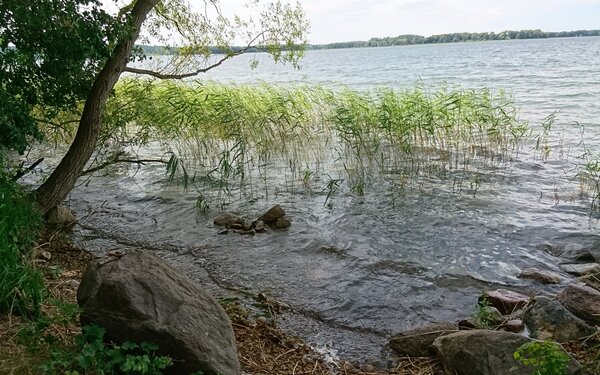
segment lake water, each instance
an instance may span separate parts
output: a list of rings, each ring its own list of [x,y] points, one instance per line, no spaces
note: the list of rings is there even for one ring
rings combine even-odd
[[[513,41],[317,51],[308,52],[300,70],[272,63],[262,54],[254,56],[261,62],[256,70],[249,70],[249,57],[243,56],[199,78],[242,85],[264,82],[286,85],[306,83],[337,87],[344,85],[363,90],[379,87],[407,88],[417,83],[430,88],[445,84],[471,88],[488,87],[513,93],[523,118],[530,120],[533,127],[551,113],[558,112],[550,156],[546,160],[526,142],[509,159],[483,165],[476,173],[480,184],[476,189],[466,181],[457,189],[455,171],[442,179],[426,178],[400,194],[384,185],[372,188],[358,199],[347,189],[338,192],[331,207],[325,204],[327,193],[316,188],[309,194],[275,166],[272,175],[249,197],[237,192],[225,209],[253,218],[275,203],[282,204],[293,223],[289,231],[243,236],[235,234],[219,235],[211,223],[218,210],[198,214],[194,204],[198,194],[167,182],[163,166],[146,166],[141,169],[126,169],[115,175],[88,178],[72,193],[69,203],[84,225],[76,230],[76,241],[98,254],[116,248],[145,248],[164,257],[221,296],[236,294],[230,289],[245,288],[254,293],[264,292],[292,306],[278,321],[280,325],[319,347],[350,361],[385,358],[385,344],[390,334],[436,321],[452,321],[469,316],[481,291],[500,286],[528,293],[554,294],[561,286],[547,286],[516,278],[522,268],[534,266],[561,273],[565,283],[573,279],[559,270],[561,259],[544,252],[542,244],[575,249],[588,248],[600,255],[597,215],[590,211],[592,191],[579,184],[577,174],[586,149],[597,153],[600,130],[600,37]],[[585,143],[580,141],[583,126]]]

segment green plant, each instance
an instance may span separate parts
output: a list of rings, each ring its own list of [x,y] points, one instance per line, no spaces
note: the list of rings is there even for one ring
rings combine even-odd
[[[120,345],[104,343],[105,329],[95,325],[83,327],[82,334],[75,338],[76,347],[72,350],[54,350],[51,354],[51,359],[41,366],[41,371],[46,374],[96,374],[100,375],[109,374],[139,374],[154,375],[161,374],[163,370],[171,365],[172,361],[171,357],[155,355],[159,347],[154,344],[143,342],[139,344],[130,342],[126,342]]]
[[[45,289],[41,272],[33,267],[32,260],[32,247],[38,237],[42,222],[41,214],[37,212],[29,196],[3,172],[2,163],[0,159],[0,298],[0,312],[14,312],[29,318],[39,317],[41,313],[41,306],[45,293]]]
[[[532,341],[524,344],[517,349],[514,353],[514,358],[526,366],[532,366],[534,369],[533,375],[565,375],[570,359],[570,357],[557,342],[548,341]]]
[[[497,323],[498,317],[498,312],[490,304],[488,298],[482,298],[477,305],[472,315],[472,317],[477,325],[482,328],[488,328],[493,326]]]

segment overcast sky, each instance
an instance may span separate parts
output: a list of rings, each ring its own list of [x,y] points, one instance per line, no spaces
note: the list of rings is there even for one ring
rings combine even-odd
[[[426,36],[437,34],[456,32],[474,32],[531,29],[541,29],[545,31],[557,31],[583,29],[600,29],[600,0],[300,0],[311,22],[310,43],[328,43],[337,41],[366,40],[373,37],[396,36],[402,34],[417,34]],[[228,0],[222,0],[221,5],[225,5]]]

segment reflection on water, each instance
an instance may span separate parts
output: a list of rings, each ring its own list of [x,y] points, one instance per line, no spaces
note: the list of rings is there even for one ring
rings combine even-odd
[[[525,115],[538,120],[559,109],[559,136],[551,140],[554,153],[545,161],[527,144],[503,157],[497,157],[485,150],[476,150],[470,170],[442,168],[406,181],[399,166],[388,167],[362,196],[343,184],[332,196],[324,188],[333,160],[322,163],[308,185],[284,165],[273,164],[266,175],[257,174],[250,193],[233,189],[224,209],[253,219],[276,202],[282,205],[293,222],[289,231],[243,236],[234,234],[218,235],[211,222],[218,209],[214,208],[203,214],[195,209],[197,193],[167,181],[163,166],[145,166],[140,170],[123,170],[114,175],[94,177],[89,184],[77,187],[69,201],[87,229],[80,229],[77,240],[101,254],[111,246],[135,246],[157,251],[187,271],[201,278],[206,273],[219,285],[265,291],[291,305],[295,313],[280,324],[319,344],[331,342],[339,354],[358,359],[376,355],[388,335],[429,322],[458,319],[469,315],[481,290],[500,285],[528,292],[553,294],[558,286],[544,286],[516,278],[521,268],[534,266],[554,271],[568,278],[559,268],[560,260],[543,250],[542,243],[565,247],[582,246],[598,253],[598,222],[590,216],[590,201],[572,178],[580,137],[577,129],[568,125],[575,121],[587,124],[589,140],[600,129],[600,83],[591,76],[600,69],[600,38],[569,39],[414,46],[395,48],[309,52],[301,72],[291,72],[279,66],[247,73],[243,60],[208,75],[208,79],[251,82],[260,79],[272,82],[309,81],[325,84],[342,83],[356,87],[405,85],[420,78],[427,84],[448,81],[471,87],[491,86],[513,91]],[[441,161],[449,156],[437,155]]]

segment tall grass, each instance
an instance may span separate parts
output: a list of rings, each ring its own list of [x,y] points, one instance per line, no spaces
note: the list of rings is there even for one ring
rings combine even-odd
[[[164,149],[181,160],[176,166],[186,165],[185,177],[201,179],[226,191],[232,182],[243,188],[247,182],[270,173],[275,162],[287,166],[292,175],[306,183],[305,176],[321,166],[326,158],[335,159],[340,171],[334,179],[347,181],[352,189],[360,194],[383,173],[400,173],[407,176],[450,170],[468,170],[474,159],[492,161],[502,159],[530,133],[527,124],[518,120],[518,112],[509,95],[483,90],[447,89],[429,90],[422,86],[400,91],[382,89],[364,92],[350,89],[334,90],[314,86],[280,87],[265,84],[252,86],[221,85],[203,82],[158,82],[145,80],[124,80],[117,85],[115,94],[108,103],[105,119],[105,144],[143,145],[155,141],[161,143]]]
[[[0,312],[7,312],[11,311],[27,317],[39,317],[41,312],[41,306],[44,288],[42,274],[32,266],[32,246],[37,239],[42,222],[41,216],[34,208],[31,201],[22,190],[5,175],[0,168]]]

